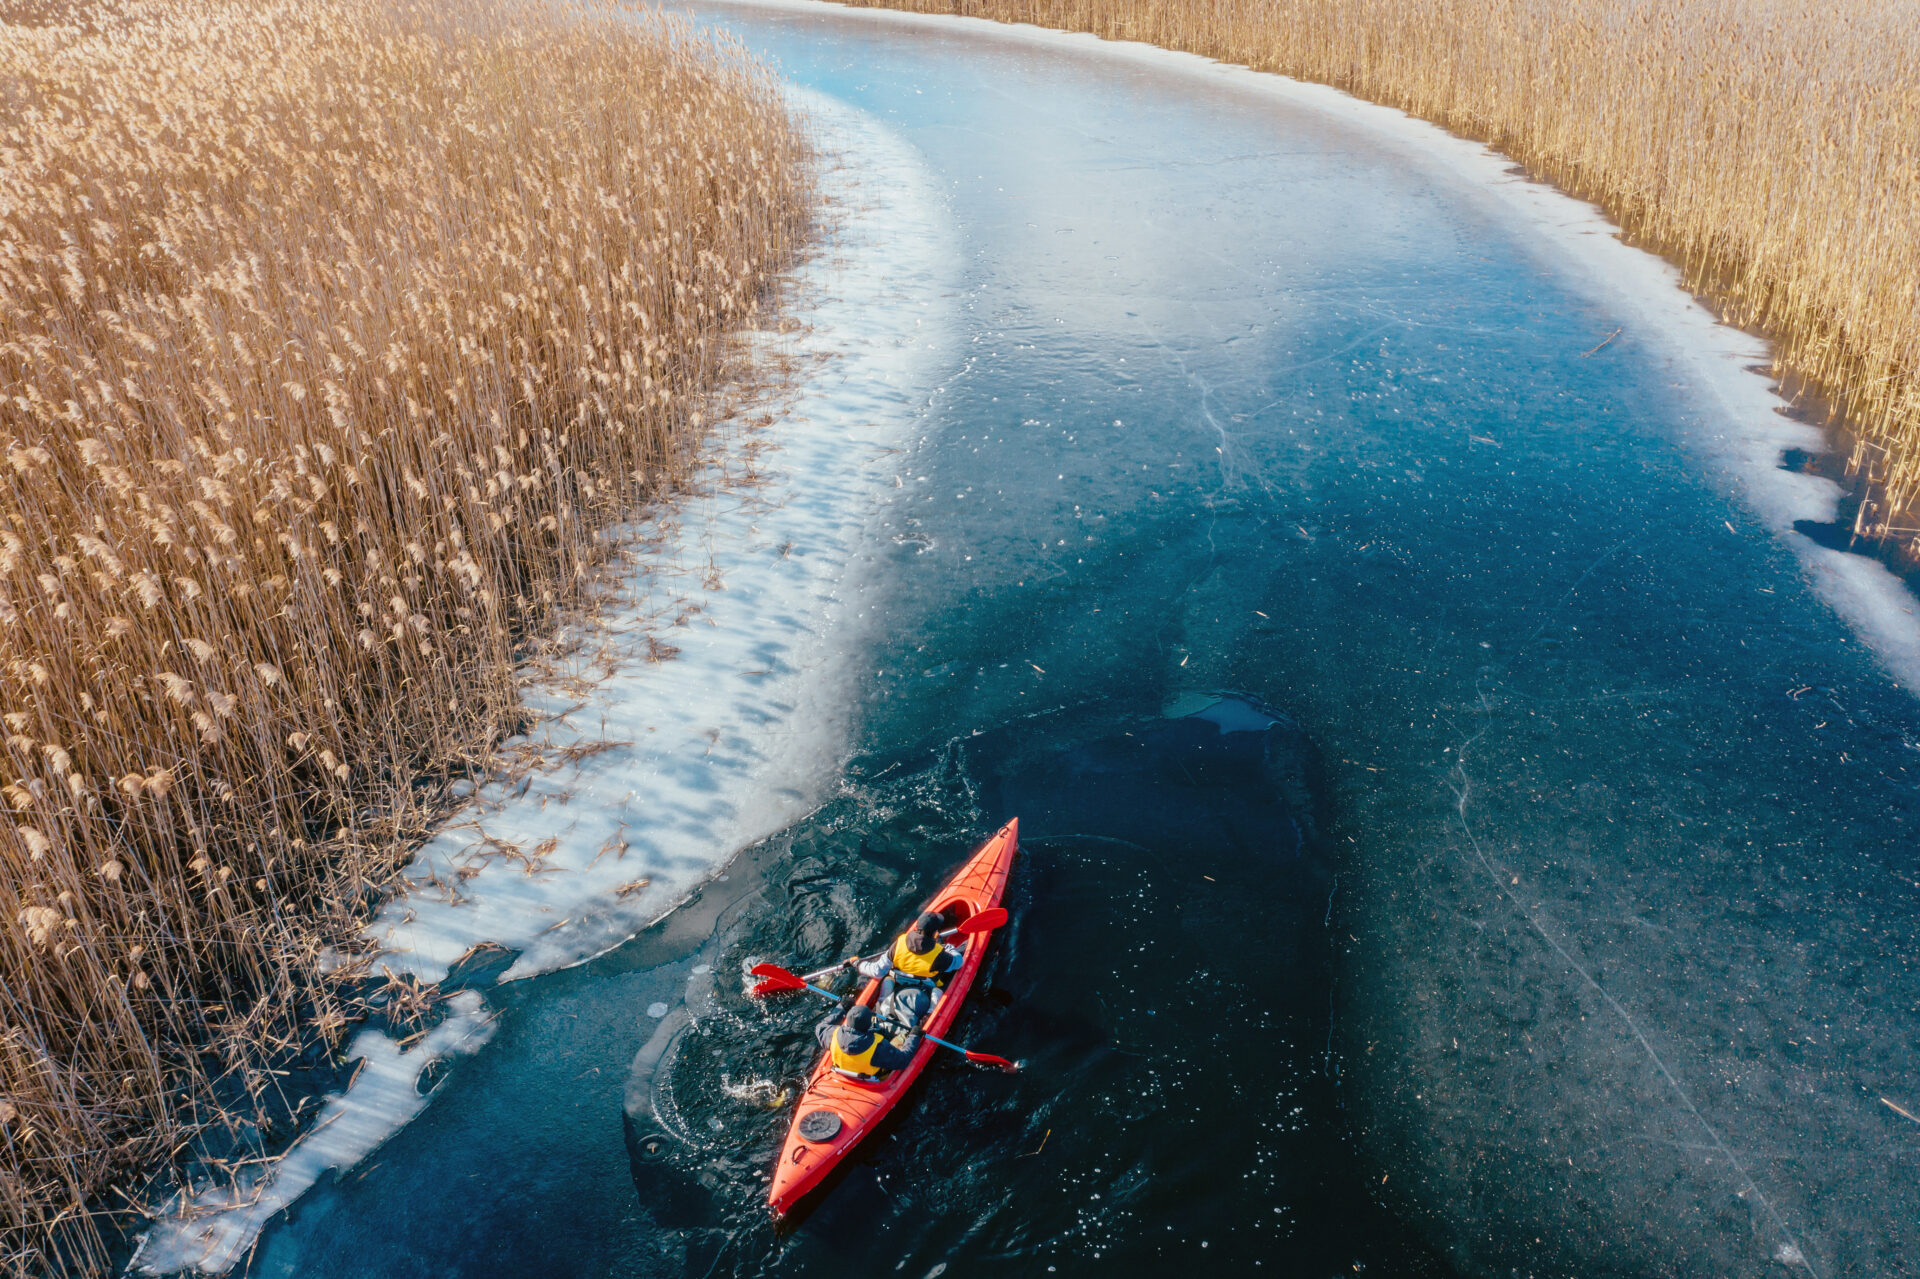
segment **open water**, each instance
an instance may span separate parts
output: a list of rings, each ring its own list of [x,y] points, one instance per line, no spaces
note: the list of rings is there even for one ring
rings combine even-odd
[[[1753,508],[1698,447],[1726,411],[1674,349],[1451,176],[1345,121],[1214,78],[1058,42],[796,8],[707,10],[801,84],[868,114],[914,146],[940,182],[965,260],[954,366],[900,472],[857,688],[857,750],[825,807],[745,854],[683,910],[592,964],[497,988],[494,1040],[453,1069],[427,1112],[368,1160],[302,1199],[251,1259],[253,1274],[427,1276],[1161,1274],[1180,1264],[1223,1274],[1872,1275],[1912,1273],[1920,1239],[1920,1121],[1920,1017],[1915,700],[1821,592],[1803,548]],[[804,965],[879,943],[982,836],[1015,813],[1025,833],[1008,928],[956,1035],[1027,1064],[1016,1078],[945,1062],[789,1233],[775,1234],[758,1209],[818,1009],[744,998],[741,967],[763,956]]]

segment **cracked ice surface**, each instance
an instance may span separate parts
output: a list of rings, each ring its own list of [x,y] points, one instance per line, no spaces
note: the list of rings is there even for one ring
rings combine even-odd
[[[742,847],[778,829],[815,804],[844,750],[848,634],[858,628],[868,521],[895,447],[907,441],[942,367],[949,295],[940,275],[950,260],[943,210],[912,150],[871,120],[812,93],[794,91],[824,153],[822,191],[837,216],[825,246],[799,273],[806,331],[781,343],[806,371],[793,410],[763,434],[722,423],[710,459],[685,496],[635,527],[642,551],[627,601],[609,609],[600,644],[568,683],[528,698],[534,710],[556,716],[540,732],[544,768],[485,788],[409,866],[407,887],[368,926],[387,968],[437,982],[460,956],[486,942],[520,951],[507,980],[570,966],[616,945],[671,909]],[[150,1273],[226,1271],[240,1262],[263,1225],[332,1168],[350,1168],[422,1109],[413,1081],[432,1060],[480,1047],[490,1030],[482,1000],[465,993],[449,1001],[449,1018],[409,1050],[365,1030],[349,1051],[369,1064],[264,1178],[239,1193],[211,1192],[146,1236],[134,1264]],[[678,650],[668,661],[651,661],[650,636]]]
[[[755,0],[754,38],[908,129],[947,178],[980,263],[978,363],[946,409],[954,425],[909,535],[968,564],[968,625],[995,645],[933,642],[928,624],[896,623],[874,667],[914,666],[873,714],[979,724],[1085,679],[1249,690],[1296,715],[1326,750],[1351,850],[1330,923],[1343,964],[1339,1023],[1348,1105],[1382,1174],[1448,1256],[1479,1273],[1885,1274],[1914,1254],[1913,1102],[1920,982],[1913,893],[1920,638],[1914,598],[1877,563],[1819,546],[1794,526],[1834,519],[1836,487],[1781,468],[1783,449],[1824,450],[1820,432],[1782,416],[1760,341],[1722,325],[1591,207],[1527,180],[1485,147],[1341,93],[1161,50],[977,21]],[[939,624],[955,589],[918,562],[897,593]]]

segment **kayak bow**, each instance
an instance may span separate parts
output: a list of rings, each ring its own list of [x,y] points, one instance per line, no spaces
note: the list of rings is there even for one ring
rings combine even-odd
[[[908,1066],[879,1081],[854,1080],[832,1070],[829,1053],[823,1052],[797,1105],[795,1116],[772,1176],[768,1202],[776,1219],[785,1215],[826,1177],[892,1109],[938,1050],[931,1038],[923,1042]],[[940,912],[956,925],[975,915],[999,907],[1018,844],[1018,819],[1012,820],[987,840],[922,909]],[[990,932],[963,933],[962,960],[925,1025],[927,1036],[944,1036],[957,1017],[983,960]],[[869,979],[856,1002],[872,1007],[879,997],[880,979]]]

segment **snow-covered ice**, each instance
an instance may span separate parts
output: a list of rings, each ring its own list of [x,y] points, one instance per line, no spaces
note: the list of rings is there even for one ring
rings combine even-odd
[[[812,807],[835,772],[847,737],[848,659],[855,652],[871,513],[945,366],[953,295],[943,275],[954,258],[940,198],[911,148],[875,122],[824,97],[795,89],[794,104],[813,124],[830,224],[824,243],[799,273],[799,335],[762,335],[769,348],[792,355],[803,373],[787,412],[769,428],[721,423],[704,467],[681,500],[651,513],[630,532],[639,551],[630,590],[601,617],[570,683],[537,689],[529,702],[551,717],[536,733],[544,762],[520,777],[484,787],[408,868],[408,886],[369,925],[385,968],[435,982],[472,948],[488,942],[520,952],[505,978],[522,978],[581,962],[621,942],[674,907],[736,852]],[[350,1168],[424,1106],[414,1082],[431,1061],[484,1044],[489,1028],[483,999],[469,992],[450,999],[448,1018],[407,1051],[371,1029],[357,1035],[349,1052],[367,1061],[344,1096],[331,1098],[317,1123],[255,1185],[209,1191],[147,1234],[134,1265],[150,1273],[227,1271],[243,1259],[261,1228],[331,1168]]]
[[[290,1153],[257,1178],[244,1178],[236,1185],[209,1188],[196,1197],[190,1209],[160,1225],[143,1240],[133,1265],[154,1274],[193,1269],[219,1274],[239,1263],[267,1220],[312,1187],[329,1168],[350,1169],[424,1108],[429,1098],[416,1084],[427,1064],[479,1050],[493,1030],[480,995],[466,990],[447,1000],[447,1017],[413,1045],[404,1047],[376,1029],[358,1032],[347,1053],[362,1062],[345,1093],[330,1098]]]

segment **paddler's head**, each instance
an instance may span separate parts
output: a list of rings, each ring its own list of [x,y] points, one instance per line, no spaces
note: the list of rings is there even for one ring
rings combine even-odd
[[[873,1024],[873,1012],[868,1006],[855,1004],[849,1011],[844,1022],[846,1027],[857,1034],[863,1035],[871,1032]]]
[[[908,931],[909,948],[916,954],[923,954],[932,949],[936,943],[943,921],[939,914],[932,912],[922,912]]]

